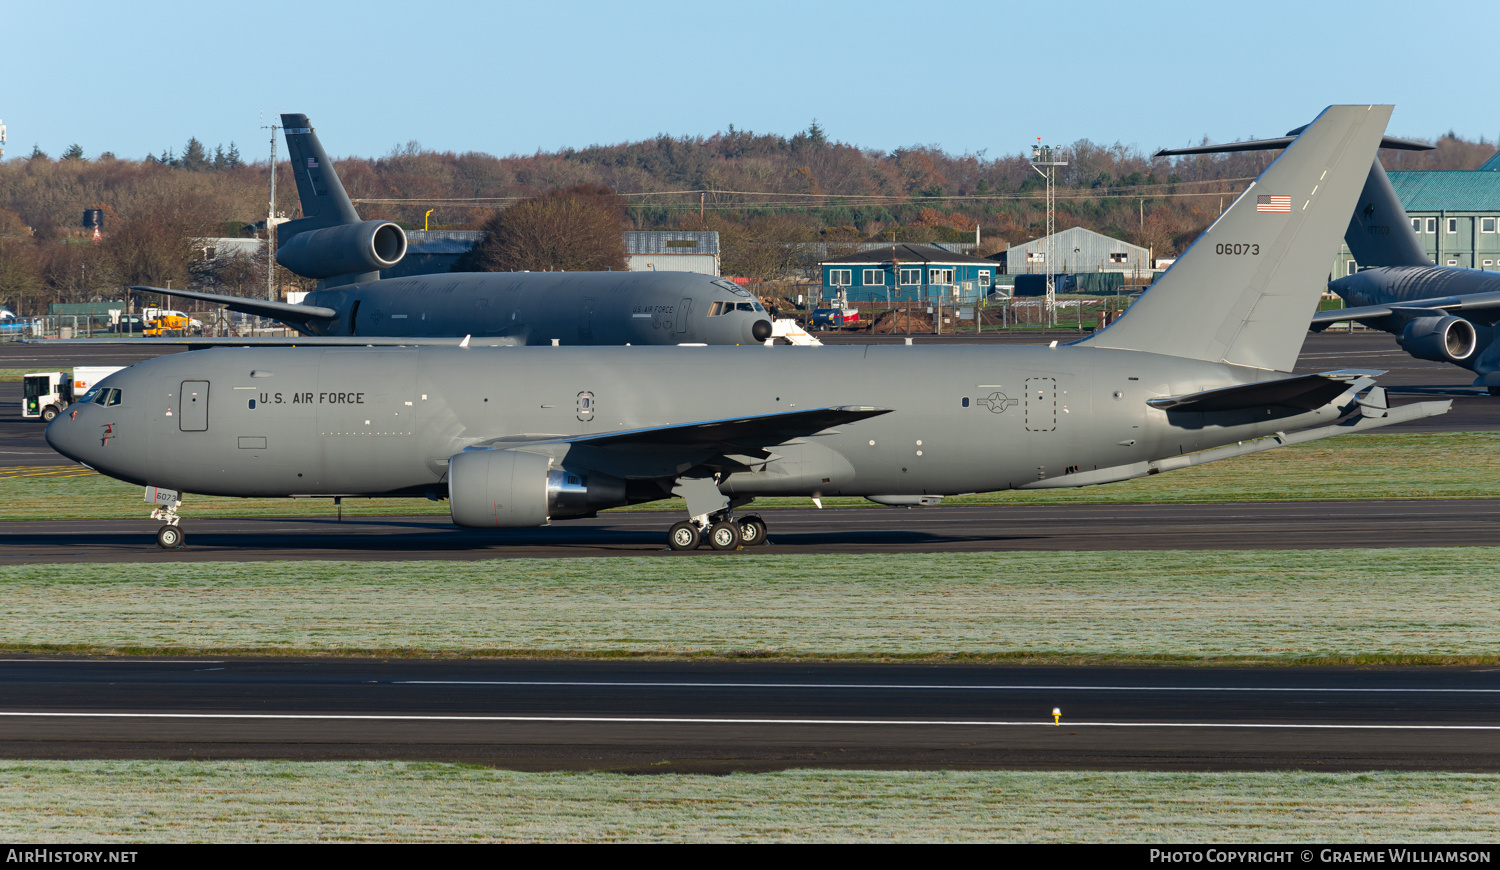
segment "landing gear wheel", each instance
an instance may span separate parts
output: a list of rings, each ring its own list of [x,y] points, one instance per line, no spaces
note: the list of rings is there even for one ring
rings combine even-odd
[[[747,547],[762,545],[766,542],[767,527],[764,521],[758,516],[751,515],[738,520],[739,531],[742,544]]]
[[[707,537],[709,544],[714,550],[725,551],[737,549],[741,543],[740,527],[731,521],[720,521],[714,523],[708,530]]]
[[[159,529],[156,537],[160,548],[165,549],[175,549],[183,546],[185,536],[179,527],[171,525],[165,525]]]
[[[687,521],[683,521],[672,526],[669,532],[669,545],[671,549],[679,551],[696,549],[701,545],[702,535],[697,525]]]
[[[55,405],[48,405],[41,411],[41,417],[44,423],[49,423],[58,416],[60,411]]]

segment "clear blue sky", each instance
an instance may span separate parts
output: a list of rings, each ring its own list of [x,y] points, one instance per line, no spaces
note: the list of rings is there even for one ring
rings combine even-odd
[[[393,2],[115,2],[26,3],[8,0],[0,8],[0,118],[10,129],[6,158],[24,157],[36,143],[54,157],[76,141],[90,157],[106,149],[133,158],[180,146],[193,134],[210,146],[235,140],[248,158],[263,159],[268,146],[258,112],[307,112],[332,154],[374,156],[412,138],[433,149],[511,154],[739,128],[790,135],[817,118],[832,138],[878,149],[933,143],[953,152],[1017,153],[1038,136],[1060,144],[1083,138],[1149,147],[1282,134],[1333,102],[1393,102],[1393,135],[1433,137],[1451,129],[1469,137],[1500,135],[1500,2],[1133,2],[782,2]]]

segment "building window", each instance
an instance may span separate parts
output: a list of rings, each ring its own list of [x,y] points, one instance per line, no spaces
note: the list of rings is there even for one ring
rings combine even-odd
[[[1481,218],[1481,224],[1480,231],[1483,233],[1494,233],[1496,230],[1496,218],[1492,217]]]
[[[921,284],[921,270],[918,268],[900,268],[899,281],[902,286],[913,286]]]
[[[1045,262],[1045,251],[1028,251],[1026,255],[1026,262],[1031,263],[1041,263]]]
[[[831,269],[829,272],[829,284],[832,286],[849,286],[852,281],[852,270],[846,269]]]
[[[1447,260],[1446,265],[1450,267],[1454,267],[1458,266],[1458,261],[1451,258]]]
[[[1437,218],[1426,218],[1425,231],[1428,234],[1435,234],[1437,231]]]
[[[1410,218],[1413,232],[1420,234],[1422,231],[1422,222],[1421,218]]]
[[[1492,265],[1492,261],[1486,258],[1483,262],[1483,267],[1488,270]]]
[[[1346,271],[1346,275],[1354,275],[1357,271],[1357,262],[1351,259],[1347,262]]]
[[[976,272],[976,281],[980,287],[989,287],[991,283],[990,271],[981,269]]]
[[[864,269],[862,277],[862,283],[866,286],[883,286],[885,283],[885,273],[883,269]]]
[[[1447,223],[1446,230],[1448,234],[1456,234],[1458,231],[1458,218],[1447,218]]]
[[[1109,253],[1109,262],[1116,264],[1123,264],[1127,263],[1129,257],[1128,253]]]
[[[929,284],[952,284],[954,281],[954,269],[931,268],[929,271]]]

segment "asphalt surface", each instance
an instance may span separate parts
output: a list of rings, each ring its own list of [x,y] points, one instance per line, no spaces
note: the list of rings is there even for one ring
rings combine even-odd
[[[1213,550],[1242,548],[1309,549],[1357,547],[1468,546],[1489,542],[1500,523],[1500,500],[1422,500],[1406,501],[948,507],[909,508],[777,509],[761,513],[769,525],[768,546],[739,552],[812,554],[984,552],[989,551]],[[666,550],[666,530],[679,517],[668,511],[617,512],[536,529],[474,530],[454,527],[446,515],[333,519],[193,519],[189,502],[183,523],[187,547],[166,552],[155,545],[157,523],[145,520],[7,522],[0,525],[0,564],[110,562],[157,562],[303,560],[459,560],[583,556],[658,556],[676,558],[734,558],[707,548],[685,553]]]
[[[10,659],[0,663],[0,758],[250,758],[447,760],[531,770],[596,769],[642,772],[718,772],[798,767],[1224,770],[1285,769],[1334,770],[1389,769],[1500,770],[1500,669],[1166,668],[1082,668],[734,663],[566,662],[305,659]],[[1052,709],[1062,710],[1062,726],[1053,725]]]

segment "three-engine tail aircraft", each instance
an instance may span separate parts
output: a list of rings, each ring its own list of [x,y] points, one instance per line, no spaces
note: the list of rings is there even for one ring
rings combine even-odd
[[[390,221],[361,219],[305,114],[282,114],[284,132],[304,217],[279,226],[277,261],[293,273],[318,280],[318,289],[296,304],[149,286],[130,289],[223,305],[230,310],[279,320],[308,337],[295,340],[298,346],[396,344],[372,339],[401,338],[402,345],[451,345],[471,335],[475,344],[562,345],[737,344],[760,343],[772,337],[773,324],[751,292],[725,279],[688,272],[557,272],[445,273],[380,280],[380,270],[399,264],[408,249],[404,230]],[[169,339],[162,342],[203,346],[247,344],[241,339]],[[255,344],[289,344],[292,339],[269,339]]]
[[[1068,346],[617,347],[321,348],[223,349],[147,360],[109,377],[45,430],[54,449],[107,475],[148,486],[164,548],[181,545],[180,493],[312,497],[408,495],[448,499],[454,523],[472,527],[525,527],[680,495],[689,517],[670,528],[670,547],[727,549],[765,541],[764,521],[732,514],[759,496],[863,496],[883,504],[928,504],[949,494],[1101,484],[1444,413],[1446,400],[1389,408],[1372,372],[1346,371],[1290,376],[1346,216],[1351,212],[1392,109],[1363,105],[1328,107],[1117,323]],[[722,388],[700,376],[706,370],[738,373]]]
[[[1500,273],[1468,268],[1435,265],[1427,255],[1379,159],[1374,160],[1344,235],[1360,271],[1334,280],[1327,286],[1351,307],[1316,313],[1310,323],[1316,332],[1338,322],[1356,321],[1393,334],[1403,349],[1418,359],[1455,364],[1476,373],[1475,386],[1487,387],[1492,396],[1500,393]],[[1155,157],[1286,148],[1297,128],[1289,137],[1158,151]],[[1386,137],[1380,147],[1404,150],[1432,150],[1431,145]]]

